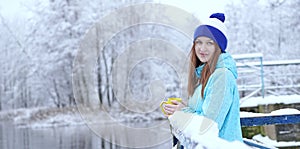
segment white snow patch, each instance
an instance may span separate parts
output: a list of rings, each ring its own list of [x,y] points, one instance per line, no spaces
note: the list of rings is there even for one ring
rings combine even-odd
[[[296,109],[290,108],[286,108],[277,110],[271,112],[270,115],[281,115],[296,114],[300,114],[300,111]]]
[[[287,142],[281,141],[278,142],[278,141],[270,139],[268,136],[265,136],[265,137],[260,134],[253,136],[253,138],[252,139],[262,143],[277,147],[291,147],[300,146],[300,142],[292,141]]]
[[[281,109],[273,111],[270,113],[259,113],[247,112],[241,111],[240,113],[240,117],[253,117],[268,116],[283,115],[289,115],[296,114],[300,114],[300,111],[296,109],[288,108],[283,108],[285,109]]]
[[[241,99],[240,103],[240,107],[255,107],[259,105],[277,104],[279,103],[288,104],[300,103],[300,95],[287,95],[277,96],[271,95],[264,98],[260,97],[253,97],[245,99]]]
[[[241,111],[240,113],[240,117],[256,117],[263,116],[267,116],[267,114],[261,113],[245,112]]]
[[[53,117],[51,117],[48,119],[42,120],[34,122],[33,121],[30,125],[31,128],[38,128],[51,127],[66,126],[70,126],[81,125],[85,124],[85,123],[79,115],[70,115],[60,114]],[[29,124],[25,125],[28,126],[28,125]]]

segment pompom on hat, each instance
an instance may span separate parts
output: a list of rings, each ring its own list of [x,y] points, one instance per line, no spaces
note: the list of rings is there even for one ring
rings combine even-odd
[[[227,39],[226,28],[224,24],[225,19],[225,15],[222,13],[215,13],[211,15],[208,20],[204,21],[201,25],[197,27],[194,33],[194,42],[198,37],[203,36],[210,38],[219,45],[220,48],[223,54],[224,53],[227,46]]]

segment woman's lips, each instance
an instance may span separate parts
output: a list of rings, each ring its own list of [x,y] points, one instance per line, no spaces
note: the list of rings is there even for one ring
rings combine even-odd
[[[200,53],[200,56],[204,57],[208,55],[204,53]]]

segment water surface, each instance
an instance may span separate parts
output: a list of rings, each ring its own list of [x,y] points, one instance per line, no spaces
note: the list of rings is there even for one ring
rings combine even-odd
[[[19,127],[14,125],[10,123],[0,122],[0,149],[127,149],[126,147],[122,147],[111,143],[100,137],[90,129],[87,125],[71,126],[57,127],[35,128],[29,128]],[[147,148],[150,149],[166,149],[171,148],[171,140],[167,140],[163,143]],[[129,138],[123,140],[130,140],[130,134],[121,135]],[[155,137],[160,138],[160,133],[154,133]]]

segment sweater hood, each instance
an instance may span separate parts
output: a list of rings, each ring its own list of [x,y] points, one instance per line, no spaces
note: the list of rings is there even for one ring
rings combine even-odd
[[[226,53],[221,53],[223,54],[220,54],[216,67],[216,69],[221,68],[227,68],[234,76],[236,80],[238,76],[235,60],[234,62],[234,60],[230,54]],[[202,65],[200,66],[195,69],[195,73],[198,78],[200,78],[202,70],[204,66],[205,65]]]
[[[234,76],[236,80],[238,76],[236,64],[234,60],[231,55],[230,55],[227,53],[223,53],[221,54],[220,54],[216,67],[216,69],[221,68],[226,68],[231,71],[232,75],[233,73]]]

